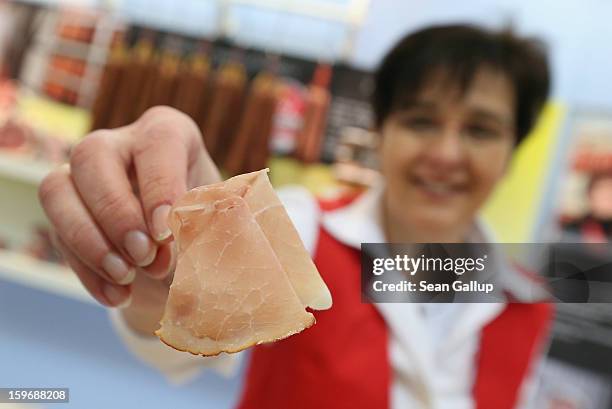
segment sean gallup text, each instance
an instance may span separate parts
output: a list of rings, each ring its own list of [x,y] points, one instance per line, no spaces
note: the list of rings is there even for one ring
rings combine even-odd
[[[453,281],[452,283],[431,283],[424,280],[416,282],[412,282],[404,280],[396,283],[388,283],[378,280],[373,282],[373,290],[377,292],[458,292],[491,293],[494,289],[494,283],[480,283],[474,280],[468,282],[464,282],[460,280]]]

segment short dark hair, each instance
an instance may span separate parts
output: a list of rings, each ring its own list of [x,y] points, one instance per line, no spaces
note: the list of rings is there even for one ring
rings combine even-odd
[[[463,93],[467,90],[477,71],[484,66],[499,70],[506,75],[514,86],[516,101],[515,113],[516,117],[515,127],[518,145],[530,131],[538,117],[548,97],[550,82],[549,64],[544,46],[539,40],[517,37],[511,30],[491,31],[474,26],[459,24],[429,27],[408,35],[401,39],[384,58],[375,75],[375,86],[372,100],[376,125],[379,129],[387,117],[397,109],[403,102],[419,93],[433,74],[441,71],[448,79],[457,84]]]

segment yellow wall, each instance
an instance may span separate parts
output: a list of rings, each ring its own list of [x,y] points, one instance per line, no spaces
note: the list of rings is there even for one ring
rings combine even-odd
[[[487,204],[483,212],[484,219],[492,228],[496,235],[499,242],[530,242],[545,189],[545,185],[557,145],[561,126],[565,113],[565,109],[560,103],[552,102],[547,105],[536,127],[532,133],[524,142],[516,153],[507,175],[500,184]]]

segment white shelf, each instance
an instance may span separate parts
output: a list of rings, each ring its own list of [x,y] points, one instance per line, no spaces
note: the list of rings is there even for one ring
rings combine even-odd
[[[74,273],[66,267],[43,261],[37,260],[27,255],[11,251],[4,250],[0,250],[0,280],[4,280],[65,297],[80,301],[98,305],[94,299],[88,294]]]
[[[50,163],[30,158],[26,156],[14,155],[0,152],[0,178],[8,178],[31,184],[38,185],[47,174],[55,167]]]

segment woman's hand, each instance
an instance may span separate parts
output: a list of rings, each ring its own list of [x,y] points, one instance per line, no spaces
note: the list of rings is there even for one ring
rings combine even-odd
[[[95,299],[105,306],[124,306],[132,301],[123,314],[131,326],[138,331],[151,334],[156,327],[163,310],[174,262],[172,238],[166,222],[169,210],[174,201],[190,188],[220,181],[219,172],[206,151],[196,124],[186,115],[170,107],[157,107],[149,109],[133,124],[113,130],[94,131],[73,149],[69,164],[52,171],[43,181],[39,189],[40,201],[53,227],[57,246],[84,286]]]

